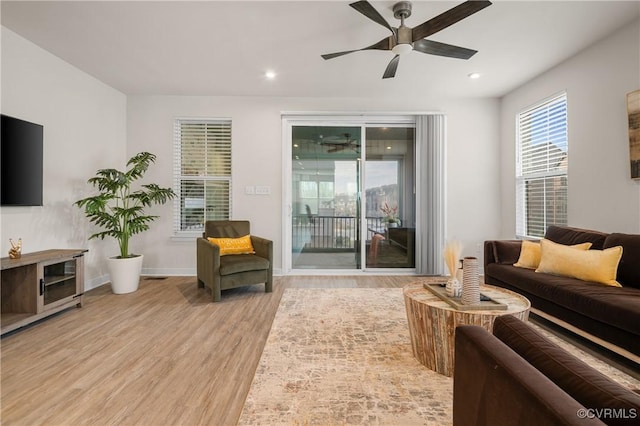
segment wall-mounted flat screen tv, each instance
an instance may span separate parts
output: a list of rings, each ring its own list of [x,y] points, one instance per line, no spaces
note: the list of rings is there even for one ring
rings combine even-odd
[[[43,126],[5,115],[1,115],[0,130],[1,135],[0,168],[0,206],[43,206]]]

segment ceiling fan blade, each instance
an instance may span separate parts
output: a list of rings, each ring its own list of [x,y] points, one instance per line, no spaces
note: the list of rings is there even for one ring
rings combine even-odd
[[[391,78],[395,77],[395,75],[398,65],[400,57],[400,55],[396,55],[389,63],[384,73],[382,78],[384,79]]]
[[[422,53],[454,58],[463,59],[469,59],[478,51],[443,43],[424,39],[416,41],[413,45],[413,49]]]
[[[366,0],[351,3],[350,6],[365,16],[375,22],[383,26],[388,29],[395,35],[395,31],[379,12]]]
[[[344,150],[349,146],[347,145],[331,145],[331,148],[327,149],[326,153],[331,153],[340,152]]]
[[[483,1],[469,0],[429,20],[412,29],[412,38],[414,42],[429,36],[448,27],[465,18],[491,5],[491,1]]]
[[[363,49],[358,49],[354,50],[339,52],[328,54],[321,54],[322,58],[326,60],[334,58],[362,50]]]
[[[320,55],[326,60],[341,56],[351,53],[359,51],[368,50],[391,50],[393,45],[393,36],[389,36],[370,46],[360,49],[353,50]]]

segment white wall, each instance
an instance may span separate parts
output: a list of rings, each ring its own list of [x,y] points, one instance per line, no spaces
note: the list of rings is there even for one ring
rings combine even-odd
[[[230,117],[233,121],[233,217],[251,219],[253,232],[275,240],[275,269],[282,268],[281,249],[282,195],[282,142],[280,114],[284,111],[396,111],[442,111],[448,116],[447,167],[447,236],[464,242],[464,255],[481,255],[481,244],[485,239],[514,237],[514,116],[519,110],[559,91],[567,90],[569,101],[570,165],[569,224],[609,231],[640,232],[640,183],[629,179],[625,94],[640,88],[640,22],[626,27],[499,100],[491,99],[361,99],[313,98],[133,96],[129,98],[2,27],[2,112],[45,125],[44,207],[8,208],[1,209],[1,251],[8,252],[8,238],[23,238],[25,252],[51,248],[88,247],[86,274],[90,286],[107,281],[104,259],[118,251],[114,241],[86,241],[92,230],[73,202],[90,192],[85,182],[100,167],[122,167],[129,156],[145,149],[158,154],[158,161],[149,172],[148,179],[165,186],[172,186],[173,120],[177,117]],[[133,238],[132,250],[145,254],[144,273],[195,274],[195,243],[171,238],[173,213],[171,204],[151,209],[162,218],[154,223],[150,232]],[[246,185],[270,185],[271,196],[244,195]]]
[[[108,281],[105,259],[118,253],[114,240],[86,240],[94,230],[73,202],[93,192],[85,182],[99,168],[111,167],[122,168],[128,157],[144,149],[158,154],[158,160],[147,175],[148,179],[164,186],[172,186],[173,123],[174,117],[230,117],[233,121],[233,217],[251,219],[254,232],[275,240],[275,269],[281,269],[282,159],[281,112],[287,111],[442,111],[448,116],[448,234],[463,241],[466,255],[475,255],[481,241],[495,234],[499,230],[498,211],[499,194],[496,169],[498,165],[498,101],[494,99],[453,101],[404,99],[382,101],[375,99],[324,99],[280,98],[134,96],[129,98],[3,27],[2,32],[1,106],[3,113],[44,125],[44,207],[4,207],[0,210],[2,251],[7,254],[9,247],[8,238],[23,238],[25,252],[54,248],[89,248],[86,258],[86,287],[91,288]],[[133,237],[132,251],[145,254],[144,273],[195,274],[195,242],[172,239],[172,204],[153,208],[150,212],[161,216],[148,233]],[[269,185],[273,190],[271,196],[250,196],[243,194],[246,185]]]
[[[498,137],[499,102],[495,99],[449,101],[413,99],[383,100],[373,99],[358,99],[226,97],[132,96],[128,99],[128,156],[146,149],[158,155],[158,162],[147,175],[150,180],[162,185],[172,185],[173,122],[176,117],[227,117],[232,119],[233,145],[233,218],[252,221],[252,233],[274,239],[274,266],[278,273],[282,267],[281,245],[283,205],[281,113],[285,111],[397,111],[443,111],[448,117],[448,176],[447,234],[462,241],[465,246],[465,255],[481,255],[478,244],[499,232]],[[195,274],[195,240],[182,241],[171,238],[173,213],[172,206],[164,205],[153,210],[162,217],[152,225],[152,232],[134,238],[133,247],[145,253],[143,272],[166,274]],[[244,188],[248,185],[269,185],[273,191],[270,196],[245,195]]]
[[[1,34],[1,113],[44,125],[44,182],[42,207],[4,207],[0,210],[1,222],[0,249],[5,257],[10,247],[9,238],[23,238],[23,253],[54,248],[88,248],[85,264],[88,289],[105,281],[107,272],[104,259],[116,248],[115,243],[87,239],[91,232],[85,217],[73,202],[90,193],[86,181],[98,168],[124,166],[126,151],[126,96],[47,52],[2,26]]]
[[[630,180],[629,149],[626,106],[626,94],[640,88],[640,21],[635,21],[507,95],[501,101],[501,214],[502,220],[501,237],[514,238],[515,231],[515,116],[523,109],[561,91],[566,91],[568,103],[569,173],[568,211],[569,225],[610,232],[640,233],[640,181]]]

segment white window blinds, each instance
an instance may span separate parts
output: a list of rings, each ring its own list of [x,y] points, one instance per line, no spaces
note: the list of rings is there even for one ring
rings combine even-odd
[[[183,233],[199,233],[203,231],[205,220],[228,220],[231,215],[231,120],[198,120],[176,119],[174,127],[174,138],[175,144],[174,169],[176,197],[174,232],[178,234]]]
[[[568,155],[567,120],[567,105],[566,94],[564,93],[520,113],[517,118],[517,126],[516,209],[516,232],[519,237],[543,237],[549,225],[567,225],[567,177]]]

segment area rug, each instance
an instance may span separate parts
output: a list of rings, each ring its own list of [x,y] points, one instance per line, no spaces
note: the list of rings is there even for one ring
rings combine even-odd
[[[452,379],[429,370],[413,358],[402,292],[400,288],[336,288],[332,289],[289,289],[285,290],[238,424],[243,425],[267,424],[272,425],[446,425],[452,423]],[[638,382],[601,362],[606,374],[615,379],[627,380],[629,386],[637,386]],[[583,359],[590,357],[586,354],[579,354]],[[547,336],[548,331],[537,328]]]

